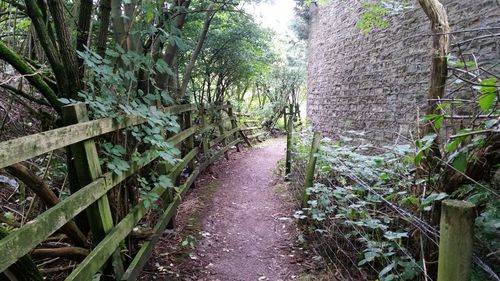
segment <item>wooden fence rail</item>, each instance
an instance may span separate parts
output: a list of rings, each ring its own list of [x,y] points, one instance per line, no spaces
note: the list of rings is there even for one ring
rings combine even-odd
[[[185,167],[192,167],[189,177],[181,186],[177,187],[174,196],[165,196],[168,190],[157,186],[149,192],[165,200],[159,219],[153,229],[153,238],[144,243],[128,265],[123,265],[120,251],[123,242],[149,209],[142,203],[132,207],[131,211],[120,221],[114,224],[107,199],[107,193],[130,176],[157,159],[157,156],[151,156],[140,164],[129,163],[130,169],[120,175],[110,172],[102,173],[94,139],[109,133],[145,123],[146,119],[138,117],[124,117],[119,120],[108,118],[89,121],[84,104],[76,104],[65,107],[63,116],[68,126],[0,143],[0,169],[41,155],[48,152],[70,146],[74,159],[80,186],[78,190],[72,190],[72,194],[31,221],[0,240],[0,272],[4,272],[21,258],[29,253],[36,247],[83,211],[91,218],[91,227],[96,244],[92,251],[65,280],[92,280],[93,276],[105,266],[111,258],[116,280],[135,280],[152,252],[153,246],[173,216],[184,195],[193,184],[200,173],[221,156],[243,141],[248,142],[241,127],[236,125],[236,118],[232,115],[231,104],[214,106],[209,110],[219,112],[218,123],[208,124],[206,113],[210,111],[204,107],[199,110],[193,105],[179,105],[163,108],[163,111],[178,115],[185,114],[183,118],[188,118],[188,127],[166,140],[173,146],[184,143],[189,149],[177,163],[165,171],[166,175],[173,180],[178,177]],[[199,136],[202,141],[202,150],[193,146],[194,136]],[[193,113],[197,111],[200,125],[191,125]],[[199,152],[203,153],[202,161],[195,166],[194,161]],[[218,129],[215,136],[207,135],[208,128]],[[219,150],[209,150],[218,144],[223,144]],[[225,118],[221,118],[224,109],[230,114]],[[224,123],[231,120],[228,130]]]

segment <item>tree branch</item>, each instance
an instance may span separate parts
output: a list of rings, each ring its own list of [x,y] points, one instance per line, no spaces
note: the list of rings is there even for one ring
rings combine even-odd
[[[178,94],[178,98],[180,99],[184,98],[191,75],[196,61],[200,53],[206,38],[212,20],[215,14],[219,10],[212,6],[209,7],[205,17],[204,24],[201,32],[198,38],[196,46],[192,54],[189,62],[185,69],[183,77],[182,85]]]
[[[60,59],[57,55],[57,50],[49,34],[47,26],[44,20],[44,16],[41,9],[35,1],[36,0],[24,0],[27,8],[28,15],[32,21],[33,25],[35,28],[39,41],[44,50],[52,69],[57,81],[59,94],[67,93],[68,87],[68,80],[64,68]]]
[[[49,187],[47,183],[41,179],[32,172],[25,166],[21,164],[17,163],[5,168],[8,172],[19,179],[23,182],[38,196],[39,196],[48,207],[52,207],[59,203],[59,199],[55,194]],[[72,220],[62,227],[62,229],[75,244],[81,246],[86,245],[86,239],[85,235],[81,232]]]
[[[2,0],[5,2],[15,7],[21,11],[24,12],[26,11],[26,7],[23,5],[19,3],[17,2],[19,1],[6,0]]]
[[[77,261],[82,261],[89,254],[89,250],[84,248],[76,247],[65,247],[61,248],[42,248],[34,249],[30,254],[31,258],[40,259],[57,257],[61,257],[66,258]]]
[[[37,103],[41,105],[50,106],[50,104],[44,100],[41,100],[29,95],[21,90],[17,89],[16,88],[6,84],[0,84],[0,87],[4,88],[14,93],[31,101]]]
[[[0,59],[5,61],[11,65],[24,76],[30,83],[32,85],[47,99],[52,107],[60,114],[61,110],[62,103],[58,99],[57,95],[47,83],[43,79],[39,74],[35,72],[31,66],[27,63],[16,53],[9,48],[0,40]]]

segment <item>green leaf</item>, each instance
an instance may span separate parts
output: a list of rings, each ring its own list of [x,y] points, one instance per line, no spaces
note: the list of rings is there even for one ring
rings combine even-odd
[[[109,56],[115,58],[119,57],[120,54],[111,48],[107,48],[105,52],[107,56]]]
[[[451,152],[457,149],[460,143],[461,143],[467,138],[463,137],[459,137],[457,138],[456,138],[452,141],[447,144],[446,143],[445,150],[447,152]]]
[[[78,102],[72,99],[64,98],[59,98],[58,101],[66,105],[73,104],[71,103],[75,103]]]
[[[432,121],[439,117],[440,116],[442,115],[436,114],[426,114],[428,115],[424,115],[421,119],[421,121],[425,122]]]
[[[402,198],[401,203],[406,206],[418,206],[419,202],[418,198],[416,196],[412,195]]]
[[[164,175],[161,175],[158,179],[158,183],[161,187],[166,188],[172,187],[173,185],[171,179]]]
[[[461,172],[465,172],[465,171],[467,167],[467,158],[465,154],[466,153],[460,152],[454,159],[452,164],[454,168]]]
[[[491,119],[489,120],[488,120],[484,122],[485,128],[489,129],[495,126],[495,125],[500,121],[496,119]]]
[[[441,115],[434,120],[434,125],[437,129],[441,128],[442,124],[445,119],[444,116]]]
[[[434,193],[430,195],[422,201],[421,208],[422,209],[426,211],[432,210],[431,209],[432,205],[432,202],[441,200],[449,196],[447,194],[443,192],[441,193]]]
[[[11,212],[6,212],[5,214],[4,212],[4,216],[7,220],[11,221],[14,221],[15,219],[15,217],[13,213]]]
[[[466,61],[465,60],[465,64],[463,61],[456,61],[453,65],[458,68],[464,68],[466,67],[470,69],[476,68],[476,63],[474,61],[470,60]]]
[[[416,141],[415,145],[418,149],[415,156],[413,160],[415,165],[419,165],[425,155],[434,142],[437,136],[437,134],[428,134],[421,139]]]
[[[480,83],[481,86],[480,86],[479,90],[481,94],[485,94],[496,93],[497,91],[496,85],[497,81],[497,78],[493,77],[487,79],[483,79]]]
[[[390,178],[388,174],[387,173],[384,173],[380,174],[379,178],[384,181],[388,181]]]
[[[393,269],[395,268],[396,264],[394,261],[388,265],[383,269],[379,272],[379,277],[382,277],[388,273]]]
[[[174,74],[174,72],[172,70],[163,59],[159,59],[156,63],[155,66],[156,70],[161,73],[165,74],[165,73],[170,75],[173,76]]]
[[[487,113],[490,109],[494,102],[495,101],[496,93],[487,93],[489,94],[484,94],[480,96],[479,101],[479,105],[483,111],[483,112]]]
[[[405,232],[396,232],[388,231],[384,233],[384,237],[389,240],[396,240],[400,239],[404,237],[408,237],[408,234]]]
[[[481,95],[479,99],[479,104],[481,108],[484,112],[488,112],[493,104],[496,96],[497,90],[496,84],[497,82],[497,78],[493,77],[487,79],[483,79],[480,83],[479,91]]]
[[[439,114],[429,114],[422,117],[421,121],[426,122],[433,122],[435,127],[439,129],[442,125],[442,123],[444,120],[444,116]]]

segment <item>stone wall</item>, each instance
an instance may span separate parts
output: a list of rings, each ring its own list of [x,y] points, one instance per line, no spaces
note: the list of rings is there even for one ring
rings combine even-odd
[[[415,8],[405,13],[391,17],[391,26],[385,29],[372,31],[367,35],[356,29],[355,25],[361,11],[358,0],[334,0],[328,6],[311,8],[311,21],[309,37],[308,92],[308,117],[312,122],[314,129],[335,138],[347,131],[364,131],[372,140],[381,141],[393,140],[401,136],[408,136],[408,131],[416,128],[417,112],[425,112],[425,97],[429,83],[429,73],[431,58],[430,22],[416,1],[413,3]],[[452,31],[475,30],[453,34],[451,44],[470,40],[470,41],[452,49],[453,53],[460,51],[474,54],[480,65],[487,68],[493,66],[496,72],[500,72],[493,64],[500,61],[500,37],[484,36],[493,33],[500,33],[500,28],[496,29],[479,30],[488,27],[500,27],[500,6],[496,0],[441,0],[448,12]],[[448,89],[450,94],[456,86],[451,85]],[[488,37],[481,40],[481,36]]]

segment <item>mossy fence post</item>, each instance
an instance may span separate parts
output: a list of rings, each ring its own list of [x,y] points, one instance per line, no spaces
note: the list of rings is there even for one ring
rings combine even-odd
[[[78,188],[82,188],[102,176],[102,172],[96,146],[93,139],[89,139],[72,145],[70,147],[71,152],[74,157],[73,161],[76,173]],[[99,242],[113,229],[114,225],[110,206],[108,196],[104,195],[93,204],[87,208],[87,213],[95,244]],[[62,114],[65,124],[68,125],[89,121],[87,109],[85,103],[78,103],[65,106],[62,109]],[[117,249],[112,257],[112,265],[116,276],[121,276],[124,271],[123,264],[121,258],[120,249]]]
[[[286,110],[287,106],[284,106],[283,111],[283,117],[284,125],[284,129],[287,130],[287,115]]]
[[[210,153],[209,144],[208,134],[207,113],[206,105],[202,104],[201,105],[199,112],[202,128],[201,140],[202,142],[202,149],[204,161],[202,162],[209,161],[207,160],[211,157]]]
[[[438,271],[438,281],[469,281],[471,276],[472,251],[473,245],[473,229],[475,217],[475,205],[466,201],[452,200],[443,200],[442,205],[440,224],[440,237],[439,248]]]
[[[290,181],[291,167],[292,148],[293,140],[292,141],[293,133],[293,107],[291,104],[289,107],[288,117],[287,132],[287,142],[286,153],[285,174],[285,181]]]
[[[316,154],[317,154],[321,140],[321,132],[314,132],[312,141],[311,148],[309,155],[309,159],[307,167],[306,175],[302,197],[302,208],[307,208],[309,197],[307,190],[308,188],[313,186],[315,170],[317,158]]]
[[[238,126],[237,127],[237,122],[235,117],[233,113],[233,108],[230,102],[228,100],[227,104],[228,106],[228,115],[230,119],[231,124],[231,128],[232,130],[236,130]],[[234,140],[238,139],[238,132],[235,132],[233,135]],[[236,146],[237,152],[240,152],[239,142]]]
[[[192,117],[192,111],[191,110],[187,111],[183,114],[184,120],[184,130],[189,129],[193,126]],[[186,147],[185,152],[183,155],[183,157],[190,153],[194,147],[194,133],[187,138],[186,143]],[[194,160],[191,160],[188,165],[190,173],[192,173],[193,172],[195,168],[195,164]]]
[[[222,136],[225,134],[225,130],[223,114],[223,111],[220,107],[217,111],[217,124],[220,136]],[[221,142],[223,148],[224,147],[228,144],[227,143],[226,138],[223,138]],[[224,154],[226,160],[229,160],[229,156],[227,151],[225,151]]]

